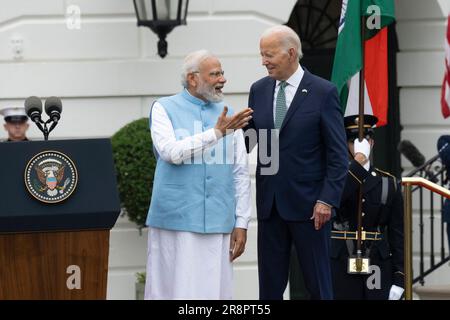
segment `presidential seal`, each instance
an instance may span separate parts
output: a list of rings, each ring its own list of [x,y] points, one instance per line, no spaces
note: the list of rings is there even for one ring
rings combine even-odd
[[[76,187],[78,179],[76,167],[71,159],[66,155],[57,151],[44,151],[34,156],[28,163],[25,170],[25,184],[27,189],[33,197],[42,202],[49,203],[58,203],[70,197]]]

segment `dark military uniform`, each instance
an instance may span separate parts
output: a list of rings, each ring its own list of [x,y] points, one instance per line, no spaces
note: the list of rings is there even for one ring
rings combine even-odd
[[[3,141],[1,142],[12,142],[12,140],[8,139]],[[22,139],[24,140],[19,140],[22,141],[31,141],[27,138]]]
[[[443,135],[438,139],[437,146],[438,152],[442,162],[446,169],[446,175],[445,180],[450,181],[450,135]],[[442,208],[442,219],[445,224],[446,222],[446,228],[448,245],[450,249],[450,199],[445,199],[444,204]]]
[[[372,168],[367,172],[357,161],[352,161],[341,201],[341,206],[332,222],[333,230],[339,230],[356,231],[357,227],[358,195],[360,183],[363,183],[362,210],[362,221],[363,231],[374,232],[373,237],[381,238],[381,240],[369,240],[363,241],[362,252],[364,256],[369,256],[371,265],[376,265],[380,267],[381,275],[380,289],[369,289],[366,282],[369,275],[347,274],[347,267],[349,252],[356,253],[356,240],[331,239],[331,261],[335,299],[388,299],[390,289],[393,284],[404,288],[403,259],[403,201],[400,184],[390,175],[382,171]],[[378,236],[375,232],[382,233]]]
[[[363,300],[388,299],[392,284],[404,288],[403,259],[403,199],[400,185],[396,178],[389,174],[371,167],[368,171],[356,161],[352,160],[350,165],[346,183],[342,196],[340,208],[336,210],[336,215],[332,220],[331,259],[332,274],[335,299],[359,299]],[[351,274],[347,272],[349,255],[356,255],[356,237],[354,233],[344,235],[344,231],[357,231],[357,219],[359,187],[363,183],[362,206],[362,230],[366,232],[366,240],[362,241],[362,251],[363,257],[370,257],[370,265],[379,266],[381,277],[378,290],[376,281],[372,281],[376,272],[371,270],[373,274]],[[369,277],[370,287],[366,284]]]

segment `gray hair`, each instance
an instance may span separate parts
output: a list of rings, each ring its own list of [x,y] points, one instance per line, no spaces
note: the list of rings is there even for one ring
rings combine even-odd
[[[261,39],[276,34],[280,35],[280,41],[284,49],[287,51],[291,48],[293,48],[296,50],[299,61],[303,56],[301,43],[300,39],[298,35],[294,30],[287,26],[283,25],[276,25],[265,30],[261,36]]]
[[[209,58],[216,58],[216,56],[206,50],[198,50],[187,55],[183,61],[181,77],[181,83],[185,89],[186,87],[187,89],[188,85],[187,78],[188,74],[194,72],[199,71],[199,67],[201,63],[205,60]]]

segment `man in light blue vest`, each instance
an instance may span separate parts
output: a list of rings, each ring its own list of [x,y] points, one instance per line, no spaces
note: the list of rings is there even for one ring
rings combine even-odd
[[[183,91],[175,95],[158,99],[151,108],[150,126],[157,162],[147,223],[149,227],[147,273],[145,299],[232,299],[232,261],[243,253],[246,241],[246,232],[251,212],[250,183],[247,158],[242,130],[251,118],[252,109],[247,108],[236,114],[222,102],[223,96],[222,90],[226,81],[221,65],[217,57],[205,50],[190,53],[184,60],[182,75]]]

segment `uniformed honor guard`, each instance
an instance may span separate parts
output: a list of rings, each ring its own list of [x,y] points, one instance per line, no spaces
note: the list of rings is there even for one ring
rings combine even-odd
[[[6,141],[28,141],[28,138],[26,137],[26,133],[29,127],[28,121],[28,117],[23,107],[11,107],[0,110],[0,114],[3,115],[5,121],[4,125],[4,129],[8,132],[8,137]]]
[[[344,117],[350,160],[350,165],[345,187],[342,196],[341,205],[332,221],[331,258],[332,275],[335,299],[370,300],[399,300],[404,292],[403,253],[403,200],[401,190],[401,186],[395,177],[388,173],[372,167],[370,161],[370,153],[374,144],[373,135],[373,127],[377,122],[377,117],[370,115],[364,115],[364,139],[360,142],[358,138],[358,115]],[[358,193],[362,184],[361,197]],[[362,235],[358,244],[358,234]],[[357,225],[362,226],[359,233]],[[357,255],[357,247],[361,249]],[[360,220],[358,225],[358,215]]]

